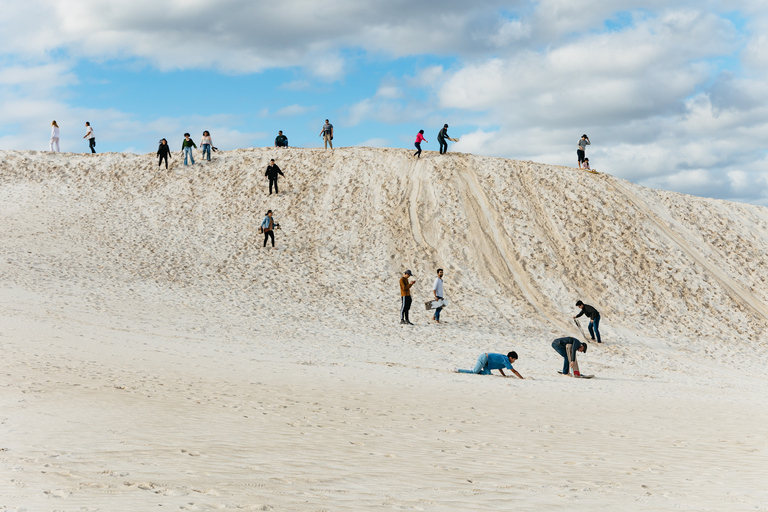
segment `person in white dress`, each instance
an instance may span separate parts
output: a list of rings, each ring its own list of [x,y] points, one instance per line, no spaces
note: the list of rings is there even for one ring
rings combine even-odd
[[[56,121],[54,119],[52,122],[52,128],[50,140],[50,150],[53,152],[60,152],[60,147],[59,143],[60,131],[59,127]]]

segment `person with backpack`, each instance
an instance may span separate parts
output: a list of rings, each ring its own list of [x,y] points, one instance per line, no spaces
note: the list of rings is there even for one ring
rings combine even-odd
[[[440,147],[439,151],[441,155],[447,153],[448,145],[446,140],[450,138],[447,132],[448,124],[444,124],[444,127],[440,131],[437,137]]]
[[[272,209],[268,211],[260,226],[261,231],[264,233],[264,240],[263,247],[266,247],[267,241],[270,237],[273,249],[275,246],[274,230],[275,226]]]
[[[274,159],[271,159],[270,163],[266,170],[265,175],[269,180],[269,195],[271,195],[273,186],[274,185],[275,194],[278,194],[278,175],[284,175],[280,168],[276,164]]]
[[[334,131],[333,125],[326,119],[320,134],[324,141],[325,149],[327,149],[329,145],[332,150],[334,149],[332,143],[333,139]]]

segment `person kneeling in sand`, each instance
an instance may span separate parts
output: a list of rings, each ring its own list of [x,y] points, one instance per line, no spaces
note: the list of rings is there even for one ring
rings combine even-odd
[[[572,367],[574,377],[581,377],[578,366],[577,357],[577,352],[587,353],[587,344],[581,342],[577,339],[572,337],[564,337],[556,339],[552,342],[553,349],[559,353],[564,359],[563,369],[561,373],[564,375],[569,375]]]
[[[485,353],[480,355],[473,370],[455,369],[454,372],[459,373],[479,374],[490,375],[492,370],[498,369],[503,377],[510,377],[513,375],[506,375],[503,370],[505,368],[509,370],[522,380],[524,378],[513,368],[512,364],[517,360],[518,356],[514,350],[505,355],[497,353]]]

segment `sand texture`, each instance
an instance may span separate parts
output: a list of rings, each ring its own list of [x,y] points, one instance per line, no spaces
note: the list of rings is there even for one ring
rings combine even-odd
[[[415,161],[410,150],[358,148],[329,150],[264,148],[215,153],[213,161],[185,167],[175,153],[170,170],[157,170],[154,155],[0,152],[0,505],[0,511],[274,510],[279,511],[499,510],[564,511],[768,511],[768,285],[768,209],[647,189],[615,177],[562,167],[470,155],[425,153]],[[600,309],[603,342],[579,357],[581,370],[597,377],[582,381],[557,375],[563,360],[549,347],[554,337],[580,335],[572,321],[577,298]],[[480,352],[519,353],[515,367],[526,380],[451,373],[454,367],[471,368]],[[445,268],[445,291],[451,302],[438,326],[424,308],[437,267]],[[407,267],[416,275],[411,326],[399,326],[399,277]],[[277,248],[263,248],[258,227],[267,209],[275,210]],[[264,173],[270,157],[284,170],[279,195],[268,196]]]

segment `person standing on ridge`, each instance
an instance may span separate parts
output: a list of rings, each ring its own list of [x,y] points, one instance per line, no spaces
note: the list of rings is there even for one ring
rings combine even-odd
[[[158,159],[158,168],[160,168],[162,164],[163,160],[165,160],[165,165],[166,171],[168,168],[168,159],[171,155],[171,151],[168,145],[167,140],[163,138],[159,141],[159,145],[157,153]]]
[[[333,150],[332,142],[334,133],[333,125],[326,119],[320,134],[324,141],[326,150],[330,144],[331,149]]]
[[[600,313],[593,307],[584,303],[579,299],[575,305],[582,310],[579,314],[573,317],[575,319],[583,315],[590,319],[588,326],[588,329],[591,337],[591,341],[597,341],[597,343],[601,343],[601,339],[599,331]]]
[[[50,150],[53,152],[60,152],[59,140],[60,136],[60,129],[56,121],[52,120],[52,127],[50,139]]]
[[[440,131],[437,137],[440,147],[439,151],[441,155],[447,153],[448,145],[446,141],[450,138],[447,132],[448,124],[444,124],[444,127]]]
[[[278,133],[278,135],[275,140],[275,147],[288,147],[288,140],[287,136],[283,135],[283,133],[281,129]]]
[[[184,133],[184,140],[182,144],[182,153],[184,157],[184,166],[188,165],[188,157],[192,164],[196,163],[194,161],[192,148],[198,148],[194,142],[190,137],[190,133]]]
[[[88,139],[89,143],[89,147],[92,154],[96,153],[95,148],[95,136],[92,128],[89,122],[85,122],[86,129],[86,133],[83,138]]]
[[[274,185],[275,194],[278,194],[278,175],[284,175],[280,168],[276,164],[274,159],[271,159],[270,163],[266,170],[265,175],[269,180],[269,195],[271,195],[273,186]]]
[[[570,369],[573,368],[573,376],[579,378],[581,377],[576,357],[577,352],[587,353],[587,344],[581,342],[577,339],[572,337],[564,337],[553,340],[552,345],[553,349],[557,352],[564,358],[563,369],[561,373],[564,375],[570,375]]]
[[[433,285],[433,292],[435,300],[439,301],[443,299],[444,295],[443,286],[443,269],[439,268],[437,271],[437,277]],[[442,308],[442,306],[435,310],[433,317],[433,319],[436,323],[440,323],[440,315]]]
[[[201,143],[202,157],[200,158],[205,158],[207,153],[207,161],[211,161],[211,157],[212,139],[210,135],[209,131],[205,130],[201,139]]]
[[[424,137],[423,134],[424,134],[424,130],[420,130],[418,133],[414,144],[418,151],[413,156],[420,159],[421,151],[422,153],[421,142],[429,143],[428,142]]]
[[[505,355],[496,353],[485,353],[480,355],[473,370],[455,369],[454,373],[461,373],[491,375],[491,370],[497,369],[504,378],[513,376],[511,375],[506,375],[503,370],[505,368],[509,370],[522,380],[524,378],[513,368],[512,364],[517,360],[518,356],[514,350]]]
[[[412,301],[410,289],[413,285],[415,281],[410,280],[413,275],[411,270],[406,270],[400,280],[401,302],[401,319],[400,324],[414,325],[409,321],[409,311]]]
[[[268,210],[268,211],[260,226],[264,234],[264,240],[263,247],[266,247],[267,242],[268,238],[271,238],[271,242],[273,249],[275,246],[274,229],[275,225],[272,210]]]
[[[587,135],[584,133],[578,143],[577,155],[579,168],[581,169],[583,163],[585,159],[585,149],[586,145],[591,145],[590,141]]]

